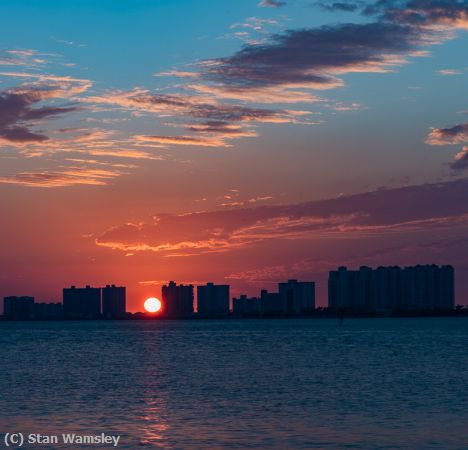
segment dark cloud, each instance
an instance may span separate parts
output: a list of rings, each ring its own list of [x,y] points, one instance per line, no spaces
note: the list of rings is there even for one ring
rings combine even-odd
[[[466,1],[377,1],[372,6],[377,19],[371,23],[348,23],[309,29],[290,30],[274,35],[266,42],[247,44],[239,51],[228,57],[202,61],[197,66],[197,71],[173,71],[160,74],[177,76],[190,79],[182,94],[153,94],[141,89],[128,92],[118,92],[87,98],[89,102],[111,104],[153,113],[162,117],[184,117],[182,127],[191,132],[213,135],[198,137],[147,136],[142,139],[151,139],[156,143],[186,145],[190,142],[211,146],[219,142],[226,146],[223,140],[252,135],[251,127],[241,129],[240,125],[248,123],[314,123],[300,118],[308,112],[282,109],[270,109],[244,106],[248,104],[309,104],[324,101],[311,93],[315,90],[331,89],[344,86],[343,75],[350,73],[388,72],[407,62],[409,58],[428,54],[422,47],[447,39],[453,29],[465,27]],[[365,6],[366,2],[357,0],[349,2],[323,0],[312,2],[330,10],[354,11]],[[281,1],[263,0],[262,6],[281,6]],[[421,20],[412,19],[412,13],[417,13]],[[187,117],[192,122],[187,128]],[[224,127],[223,123],[232,125]]]
[[[0,93],[0,137],[11,142],[40,142],[49,139],[44,133],[35,132],[30,129],[36,122],[51,117],[61,115],[78,109],[74,107],[47,107],[33,108],[33,106],[49,96],[50,91],[8,91]]]
[[[220,59],[206,68],[205,76],[208,80],[222,84],[254,89],[259,87],[280,86],[322,88],[333,87],[342,84],[335,75],[348,72],[382,71],[394,63],[393,56],[404,54],[413,48],[413,43],[419,34],[412,27],[391,23],[372,23],[368,24],[344,24],[311,29],[289,31],[283,34],[273,36],[272,41],[264,45],[248,46],[229,58]]]
[[[365,10],[366,14],[375,14],[380,13],[382,19],[391,21],[419,26],[446,25],[453,25],[459,28],[468,28],[468,0],[421,0],[399,1],[384,1],[380,0]]]
[[[468,203],[466,199],[468,179],[458,181],[376,191],[345,197],[290,205],[235,209],[178,215],[158,215],[153,222],[134,224],[130,223],[112,228],[101,235],[96,241],[97,245],[125,251],[151,251],[156,252],[177,251],[191,252],[210,251],[224,251],[246,246],[266,239],[303,239],[328,235],[351,238],[361,235],[404,232],[425,230],[429,228],[463,226],[468,222]]]
[[[324,9],[328,11],[336,11],[353,12],[358,10],[362,5],[363,4],[351,2],[319,2],[318,5]]]
[[[448,38],[452,30],[468,28],[468,11],[467,0],[443,1],[439,0],[429,1],[414,0],[405,2],[379,1],[372,6],[372,11],[380,17],[374,23],[342,24],[318,28],[287,31],[281,34],[273,35],[270,41],[264,44],[248,45],[232,56],[202,63],[202,74],[207,82],[211,82],[228,90],[235,88],[253,92],[261,88],[289,89],[294,88],[327,89],[340,86],[344,83],[339,77],[344,74],[354,72],[371,72],[384,71],[403,63],[409,55],[415,55],[421,46],[435,43]],[[334,10],[357,10],[359,2],[319,2],[323,7]]]

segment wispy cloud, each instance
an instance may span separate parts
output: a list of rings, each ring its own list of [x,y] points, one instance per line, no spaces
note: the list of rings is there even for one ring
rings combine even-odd
[[[260,7],[269,7],[276,8],[281,7],[286,5],[286,1],[276,0],[262,0],[259,4]]]
[[[442,69],[438,71],[439,74],[445,76],[452,76],[461,75],[462,73],[462,71],[454,69]]]
[[[212,147],[225,147],[229,146],[228,140],[244,137],[253,137],[257,134],[250,127],[257,123],[296,123],[315,124],[305,117],[311,114],[307,111],[261,108],[229,103],[222,103],[209,92],[204,93],[164,94],[154,94],[147,90],[137,89],[129,92],[111,92],[98,96],[91,96],[84,100],[90,103],[111,105],[132,112],[153,114],[160,118],[172,118],[181,119],[181,123],[173,123],[172,125],[197,134],[196,136],[160,136],[142,135],[136,136],[137,141],[162,145],[190,145]],[[187,124],[186,120],[191,118],[192,122]]]
[[[35,68],[40,67],[46,64],[46,60],[45,57],[50,55],[41,53],[31,49],[11,49],[0,53],[0,66],[21,66],[31,68]]]
[[[468,146],[464,146],[462,150],[455,156],[455,161],[451,164],[451,168],[456,171],[463,171],[467,169],[468,169]]]
[[[126,252],[152,252],[161,253],[182,251],[186,254],[205,252],[222,252],[254,245],[261,241],[275,239],[308,239],[329,236],[349,239],[386,233],[406,233],[435,228],[465,226],[468,222],[468,204],[466,200],[468,180],[384,190],[321,201],[279,206],[265,206],[253,208],[242,208],[177,215],[159,214],[151,222],[129,223],[109,229],[95,240],[98,246]]]
[[[96,185],[100,186],[108,184],[110,180],[122,174],[118,170],[113,171],[109,170],[73,167],[59,171],[24,172],[9,176],[4,176],[0,177],[0,184],[8,184],[32,187],[49,188],[66,187],[78,185]]]

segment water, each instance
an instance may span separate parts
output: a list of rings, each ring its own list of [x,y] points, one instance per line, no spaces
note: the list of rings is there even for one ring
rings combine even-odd
[[[468,318],[432,318],[427,319],[386,319],[346,320],[341,329],[337,320],[264,320],[218,321],[0,323],[0,432],[38,433],[51,435],[64,433],[121,435],[119,449],[156,448],[183,449],[342,449],[468,449]],[[79,446],[43,445],[29,448],[85,448]]]

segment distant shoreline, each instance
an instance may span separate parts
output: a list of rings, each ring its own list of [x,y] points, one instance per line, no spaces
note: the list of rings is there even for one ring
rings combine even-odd
[[[343,315],[335,312],[321,311],[312,314],[296,315],[249,315],[241,316],[232,314],[227,316],[199,316],[195,315],[190,317],[169,317],[144,313],[128,313],[127,317],[113,318],[107,318],[103,317],[95,318],[75,318],[15,319],[11,319],[0,315],[0,322],[54,322],[93,321],[97,322],[120,321],[212,321],[216,320],[227,321],[260,320],[307,320],[328,319],[337,320],[357,319],[365,319],[430,318],[459,317],[468,317],[468,307],[457,310],[450,311],[404,312],[396,312],[389,314],[362,314],[344,311]]]

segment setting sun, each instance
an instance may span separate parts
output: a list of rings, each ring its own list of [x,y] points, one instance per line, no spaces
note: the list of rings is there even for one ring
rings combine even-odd
[[[144,307],[146,311],[151,313],[155,313],[161,310],[162,304],[160,300],[156,298],[152,297],[147,299],[144,304]]]

